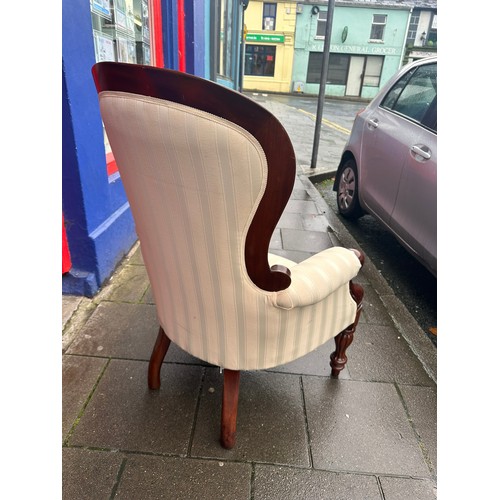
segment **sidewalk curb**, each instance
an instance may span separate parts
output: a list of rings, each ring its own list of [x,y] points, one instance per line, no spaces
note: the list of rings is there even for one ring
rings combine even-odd
[[[378,271],[366,254],[363,272],[386,308],[396,327],[433,381],[437,384],[437,349],[404,305],[398,298],[387,282]],[[338,217],[323,198],[313,183],[318,182],[333,176],[335,172],[330,171],[329,176],[325,178],[326,172],[315,175],[297,174],[299,178],[306,186],[309,193],[315,202],[319,210],[324,213],[334,233],[343,246],[347,247],[359,248],[359,244],[347,230]]]

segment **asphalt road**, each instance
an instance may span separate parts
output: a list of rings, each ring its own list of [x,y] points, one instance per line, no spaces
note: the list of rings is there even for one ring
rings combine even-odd
[[[372,216],[366,215],[356,221],[347,220],[339,216],[340,220],[356,240],[395,293],[434,344],[437,345],[437,280],[432,274],[403,248],[392,234],[383,227]],[[322,196],[335,213],[339,214],[336,203],[336,193],[332,191],[333,179],[314,184]]]
[[[404,305],[433,343],[437,346],[437,336],[430,331],[437,327],[437,292],[436,279],[398,243],[396,239],[371,216],[367,215],[354,222],[339,218],[394,291]],[[318,99],[310,96],[249,93],[251,97],[276,115],[288,132],[294,146],[299,167],[310,167]],[[356,113],[367,105],[363,102],[328,98],[324,101],[317,170],[331,173],[332,177],[337,168],[345,144],[349,136]],[[316,188],[334,212],[338,213],[335,194],[332,190],[333,178],[315,184]]]
[[[371,216],[367,215],[354,222],[339,218],[394,291],[397,296],[434,344],[437,345],[437,335],[432,334],[431,329],[437,328],[437,280],[398,243],[396,239]],[[310,96],[249,93],[252,98],[266,107],[278,117],[288,132],[296,151],[298,165],[310,165],[318,98]],[[323,119],[318,160],[318,171],[333,172],[337,169],[344,145],[348,139],[355,116],[367,104],[363,102],[327,98],[324,102],[322,117]],[[314,184],[333,212],[338,213],[332,179]]]

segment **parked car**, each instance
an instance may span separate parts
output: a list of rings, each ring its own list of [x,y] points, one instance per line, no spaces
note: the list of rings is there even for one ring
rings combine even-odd
[[[342,155],[333,187],[337,194],[337,204],[340,214],[347,218],[357,218],[365,214],[371,214],[396,236],[403,246],[437,277],[437,57],[430,57],[407,64],[392,77],[365,109],[358,113],[353,124],[351,133]]]

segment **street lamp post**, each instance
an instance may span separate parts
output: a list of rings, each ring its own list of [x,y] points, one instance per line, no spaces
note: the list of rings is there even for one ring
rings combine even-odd
[[[334,6],[335,0],[329,0],[328,4],[326,28],[324,42],[323,54],[318,102],[316,117],[313,147],[311,162],[311,168],[316,168],[317,159],[321,126],[324,102],[329,60],[332,25]]]

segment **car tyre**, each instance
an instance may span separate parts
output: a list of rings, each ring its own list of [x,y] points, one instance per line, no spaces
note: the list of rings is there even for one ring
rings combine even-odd
[[[359,203],[358,194],[359,185],[358,184],[358,175],[357,166],[355,160],[351,158],[349,158],[342,163],[337,174],[339,176],[339,180],[337,190],[337,206],[340,214],[344,217],[350,219],[356,219],[362,216],[364,213]]]

